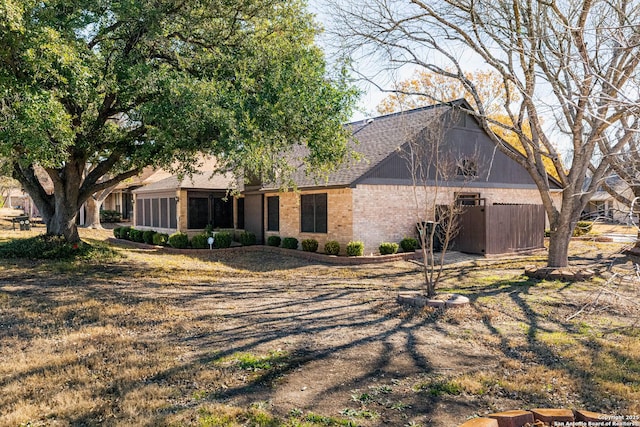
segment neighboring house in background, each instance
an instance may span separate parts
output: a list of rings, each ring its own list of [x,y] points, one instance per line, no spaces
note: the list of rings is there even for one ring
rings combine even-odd
[[[416,209],[412,188],[414,184],[406,160],[400,153],[400,148],[413,138],[419,138],[426,125],[433,122],[434,115],[448,114],[452,121],[445,137],[445,146],[459,154],[458,164],[476,163],[477,167],[473,181],[468,183],[469,171],[461,170],[459,176],[452,182],[440,184],[449,191],[440,191],[440,204],[450,204],[457,198],[466,198],[465,204],[481,204],[492,205],[541,204],[540,194],[532,179],[523,167],[498,150],[473,117],[456,109],[455,119],[450,112],[455,110],[449,105],[442,104],[384,116],[350,125],[359,143],[353,147],[360,154],[361,160],[347,163],[331,174],[325,182],[319,183],[300,172],[295,178],[298,192],[279,192],[274,185],[245,191],[245,224],[262,239],[272,235],[302,239],[312,238],[318,240],[321,249],[326,241],[337,240],[343,248],[349,241],[359,240],[365,243],[365,253],[376,253],[381,242],[399,242],[402,238],[416,235]],[[561,196],[560,186],[553,182],[557,191],[554,196],[556,202],[560,204]],[[544,235],[544,218],[537,234]],[[544,243],[540,236],[539,247]],[[524,248],[512,248],[516,251]]]
[[[39,217],[39,212],[37,208],[33,202],[30,196],[23,190],[18,188],[14,188],[9,191],[7,199],[5,203],[5,208],[9,208],[20,209],[24,211],[26,215],[28,215],[31,217]]]
[[[608,220],[619,223],[628,223],[631,218],[629,217],[630,207],[621,202],[615,198],[600,185],[590,199],[582,214],[582,219],[589,220]],[[608,187],[617,193],[630,200],[634,199],[633,192],[626,182],[616,175],[614,175],[606,178],[605,182]],[[585,183],[585,189],[591,183],[588,177]],[[635,224],[637,222],[637,213],[634,217]]]

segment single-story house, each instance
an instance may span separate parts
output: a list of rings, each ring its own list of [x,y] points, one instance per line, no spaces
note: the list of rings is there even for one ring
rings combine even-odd
[[[190,176],[186,174],[181,180],[175,174],[132,190],[133,198],[134,227],[141,229],[151,229],[169,234],[179,231],[192,235],[200,233],[209,225],[217,229],[229,229],[240,230],[244,229],[244,214],[243,210],[244,198],[232,195],[238,187],[237,181],[232,174],[214,173],[215,161],[208,159],[199,167],[197,172]]]
[[[447,104],[441,104],[383,116],[351,124],[351,129],[358,142],[354,147],[362,159],[345,164],[321,183],[301,173],[296,177],[298,192],[279,192],[275,186],[266,185],[256,191],[245,191],[245,206],[258,206],[262,209],[245,211],[245,224],[252,224],[258,235],[267,237],[271,235],[290,236],[301,239],[312,238],[318,240],[321,248],[327,240],[337,240],[343,248],[349,241],[358,240],[365,243],[365,253],[375,253],[382,242],[398,242],[405,237],[416,235],[416,223],[422,220],[423,207],[417,207],[414,196],[414,183],[404,150],[408,141],[424,138],[424,144],[430,144],[429,137],[441,137],[443,150],[454,155],[457,172],[446,182],[440,182],[436,204],[446,205],[457,199],[466,199],[463,203],[467,205],[529,205],[542,203],[538,189],[525,169],[496,148],[474,117]],[[442,125],[444,119],[447,127],[445,132],[425,131],[425,127]],[[418,206],[427,203],[424,195],[419,195]],[[560,200],[561,190],[556,184],[556,198]],[[544,217],[538,233],[544,234]],[[540,236],[539,246],[544,245]],[[433,170],[429,179],[434,179]]]
[[[278,185],[265,183],[255,186],[237,186],[230,175],[203,173],[180,182],[175,176],[134,190],[135,204],[135,226],[170,231],[182,230],[191,234],[201,231],[208,223],[215,228],[232,228],[256,233],[258,242],[265,242],[269,236],[294,237],[300,241],[309,238],[317,239],[321,251],[328,240],[337,240],[343,249],[349,241],[363,241],[366,253],[376,253],[381,242],[398,242],[405,237],[416,235],[416,223],[423,220],[423,205],[429,197],[436,197],[436,204],[445,205],[464,198],[464,205],[541,205],[541,199],[538,190],[525,168],[497,149],[473,116],[454,107],[466,101],[451,104],[441,104],[383,116],[349,124],[354,137],[353,149],[359,155],[340,166],[325,179],[319,179],[300,170],[294,177],[297,190],[281,192]],[[456,171],[449,179],[436,185],[433,171],[425,180],[433,191],[416,197],[414,181],[406,156],[408,142],[415,141],[428,145],[435,136],[439,137]],[[539,228],[539,235],[544,236],[544,217]],[[237,189],[233,198],[227,194],[230,187]],[[561,191],[556,184],[556,198],[561,199]],[[439,126],[447,129],[437,133]],[[542,248],[542,236],[538,244]]]

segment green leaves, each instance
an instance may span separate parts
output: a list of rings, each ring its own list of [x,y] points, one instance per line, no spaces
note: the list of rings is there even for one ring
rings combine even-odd
[[[91,163],[92,167],[108,160],[104,175],[145,166],[173,166],[178,162],[187,170],[198,151],[216,155],[222,168],[265,178],[285,177],[294,170],[287,162],[287,152],[300,145],[308,148],[307,164],[325,172],[345,157],[347,136],[341,125],[348,120],[356,95],[342,75],[336,80],[329,79],[322,53],[313,43],[317,29],[303,2],[295,0],[241,0],[163,0],[152,2],[141,0],[64,0],[30,1],[0,0],[0,38],[5,48],[0,51],[0,153],[25,162],[57,168],[56,176],[83,176],[77,165]],[[82,197],[86,197],[97,180],[82,183]],[[80,186],[80,182],[66,181],[65,186]],[[74,201],[66,205],[80,206],[83,200]],[[73,166],[75,170],[68,175],[64,168]]]

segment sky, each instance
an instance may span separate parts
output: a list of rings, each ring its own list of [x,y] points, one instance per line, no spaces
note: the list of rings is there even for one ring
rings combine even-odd
[[[359,102],[352,116],[352,121],[358,121],[379,115],[376,109],[377,105],[388,95],[379,90],[373,85],[363,80],[357,80],[355,84],[362,92]],[[316,19],[323,28],[327,28],[331,25],[332,19],[325,6],[323,0],[308,0],[308,7],[310,11],[316,15]],[[332,58],[335,53],[331,51],[326,34],[320,36],[317,41],[324,51],[330,65],[332,65]],[[393,83],[393,76],[386,76],[382,76],[378,84],[388,87]],[[402,72],[402,78],[407,78],[412,74],[412,70]],[[361,63],[356,65],[360,67],[367,64]]]
[[[366,81],[361,78],[356,80],[355,84],[362,92],[359,102],[354,113],[351,117],[352,121],[359,121],[378,116],[377,107],[381,101],[389,95],[389,93],[382,92],[375,85],[388,89],[392,88],[395,84],[408,79],[412,77],[417,70],[417,66],[411,66],[407,65],[400,69],[393,72],[380,72],[380,67],[369,60],[360,59],[353,65],[362,72],[371,76],[375,74],[376,85]],[[334,21],[325,3],[325,0],[308,0],[308,9],[314,14],[318,23],[325,29],[330,27]],[[334,64],[333,58],[337,52],[332,51],[327,34],[321,34],[317,40],[318,45],[325,51],[325,55],[330,66]],[[482,64],[468,54],[464,61],[477,69],[483,68]],[[341,0],[349,2],[353,0]],[[468,71],[473,71],[472,67]]]

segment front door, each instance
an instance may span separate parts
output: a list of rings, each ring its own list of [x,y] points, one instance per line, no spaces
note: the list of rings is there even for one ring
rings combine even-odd
[[[213,193],[207,194],[195,193],[189,195],[188,208],[188,229],[204,229],[207,225],[211,225],[214,229],[223,228],[234,228],[233,211],[233,198]]]

